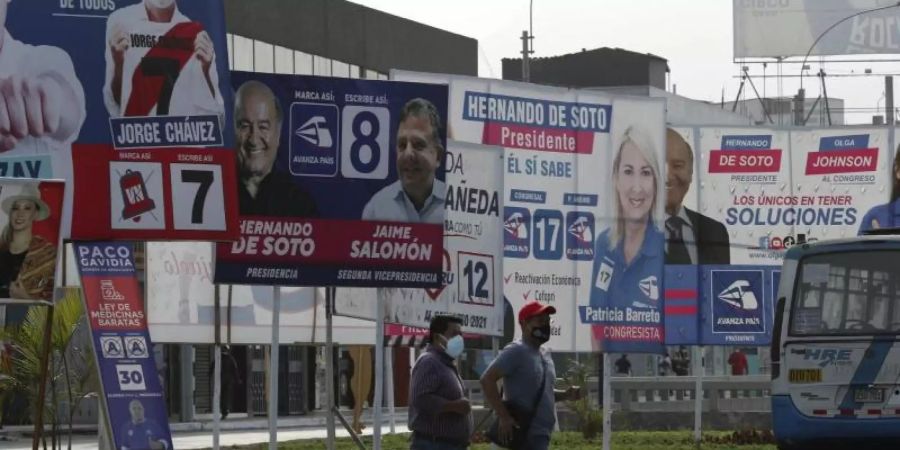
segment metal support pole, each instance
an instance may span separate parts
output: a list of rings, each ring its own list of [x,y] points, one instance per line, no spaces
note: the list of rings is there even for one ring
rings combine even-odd
[[[801,124],[801,125],[805,126],[818,105],[819,101],[822,99],[821,95],[816,98],[816,99],[812,105],[810,110],[809,111]]]
[[[746,76],[746,74],[743,78],[742,76],[741,82],[739,86],[739,89],[736,95],[735,100],[732,107],[732,112],[735,112],[743,90],[745,84]]]
[[[222,362],[221,355],[221,345],[217,343],[214,347],[214,370],[212,411],[213,421],[213,449],[218,450],[220,445],[220,430],[221,392],[221,366]]]
[[[390,417],[389,416],[390,434],[396,434],[395,405],[394,379],[393,372],[394,363],[393,347],[388,346],[384,349],[386,362],[385,367],[386,372],[385,376],[387,385],[387,404]]]
[[[32,450],[38,450],[43,431],[45,402],[51,340],[53,326],[52,325],[55,306],[50,305],[47,308],[42,351],[40,359],[40,380],[37,404],[37,409],[35,413],[35,431],[33,435]]]
[[[269,450],[277,450],[278,445],[277,441],[278,413],[278,379],[279,357],[279,340],[281,288],[275,285],[273,295],[272,340],[270,350],[269,385],[269,398],[268,411],[269,433]]]
[[[213,449],[218,450],[220,445],[220,434],[221,430],[220,426],[221,396],[221,366],[222,362],[221,357],[221,325],[220,294],[217,285],[214,290],[214,323],[215,327],[214,334],[214,361],[212,414],[213,418]]]
[[[333,320],[332,311],[335,292],[333,287],[326,287],[326,344],[325,348],[326,354],[326,404],[327,408],[326,421],[327,431],[326,450],[335,450],[335,421],[334,412],[335,408],[334,387],[334,364],[333,329]]]
[[[770,124],[774,124],[770,115],[767,109],[764,99],[760,95],[756,88],[754,83],[750,77],[746,70],[745,71],[746,78],[754,92],[760,104],[767,119]]]
[[[695,446],[699,448],[702,441],[702,402],[703,398],[702,381],[704,373],[703,354],[703,346],[694,346],[693,350],[695,386],[694,403],[694,438]]]
[[[193,395],[195,383],[193,372],[194,356],[194,347],[190,344],[179,344],[179,375],[182,395],[180,396],[181,414],[182,421],[186,422],[194,420],[194,403]]]
[[[602,450],[611,450],[611,437],[612,431],[611,420],[612,410],[611,412],[612,402],[609,352],[604,351],[602,355],[602,365],[603,375],[602,386],[603,408]]]
[[[829,101],[825,80],[825,71],[820,69],[819,75],[821,82],[822,89],[826,114],[829,126],[832,126],[832,121],[831,117]]]
[[[375,380],[374,402],[373,409],[373,450],[381,450],[382,409],[383,403],[384,379],[384,318],[382,313],[383,309],[383,296],[379,293],[376,297],[376,317]]]
[[[885,121],[887,125],[893,125],[895,122],[894,103],[893,86],[893,76],[885,76]]]

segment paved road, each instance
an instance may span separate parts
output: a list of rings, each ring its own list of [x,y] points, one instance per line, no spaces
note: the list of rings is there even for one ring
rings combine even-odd
[[[225,431],[220,436],[220,443],[222,447],[241,444],[268,443],[268,430],[250,430],[248,431]],[[175,449],[200,449],[212,447],[212,432],[205,431],[203,432],[176,432],[173,437]],[[322,426],[312,428],[295,428],[279,429],[278,438],[279,442],[302,439],[326,439],[326,429]],[[78,435],[73,438],[72,450],[96,450],[98,445],[96,435]],[[31,450],[31,442],[29,438],[23,438],[15,441],[0,441],[0,449],[7,450]],[[338,425],[337,437],[343,437],[350,435]],[[409,432],[405,425],[397,423],[397,432]],[[362,434],[371,435],[371,427],[367,427]],[[386,434],[390,432],[389,426],[384,426],[382,433]]]

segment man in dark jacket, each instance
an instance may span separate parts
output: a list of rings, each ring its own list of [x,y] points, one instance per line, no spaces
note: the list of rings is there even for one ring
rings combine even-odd
[[[667,241],[666,248],[666,264],[730,264],[730,245],[728,233],[724,224],[702,214],[684,207],[682,203],[691,185],[693,174],[694,157],[690,146],[678,132],[667,128],[666,145],[667,177],[666,182],[666,220],[665,224]]]
[[[220,408],[221,414],[221,419],[224,420],[230,412],[234,390],[235,386],[242,384],[239,367],[237,361],[231,352],[228,345],[222,347],[221,354],[222,369],[221,374]],[[214,368],[214,363],[210,365],[210,377],[213,378]]]
[[[274,165],[279,152],[283,117],[283,110],[278,99],[270,88],[260,81],[250,80],[240,86],[235,95],[234,121],[236,135],[239,182],[238,197],[240,214],[248,216],[311,217],[317,216],[317,208],[311,196],[297,186],[291,176],[275,169]]]

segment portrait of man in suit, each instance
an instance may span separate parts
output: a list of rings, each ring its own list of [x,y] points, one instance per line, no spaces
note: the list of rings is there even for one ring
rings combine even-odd
[[[691,147],[679,133],[669,127],[666,136],[666,158],[667,168],[666,191],[666,251],[665,264],[730,264],[730,244],[727,229],[723,223],[687,208],[682,203],[690,187],[693,175],[694,157]]]

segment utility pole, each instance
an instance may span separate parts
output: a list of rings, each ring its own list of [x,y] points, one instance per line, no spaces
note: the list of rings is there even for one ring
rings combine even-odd
[[[522,32],[522,37],[520,38],[522,41],[522,81],[526,82],[530,82],[530,55],[533,51],[530,44],[532,37],[527,30]]]
[[[804,122],[805,90],[801,87],[794,98],[794,125],[798,126],[802,126]]]
[[[522,41],[522,82],[530,82],[530,56],[533,52],[532,43],[533,37],[533,0],[529,0],[529,28],[527,31],[523,31],[521,39]]]
[[[885,76],[885,112],[886,124],[893,125],[895,122],[893,87],[893,76]]]

